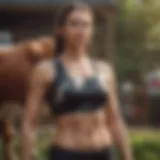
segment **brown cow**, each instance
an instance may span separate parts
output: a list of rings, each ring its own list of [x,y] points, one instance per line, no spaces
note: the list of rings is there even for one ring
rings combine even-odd
[[[3,103],[10,101],[12,101],[21,104],[23,107],[23,103],[25,99],[28,82],[28,78],[33,68],[36,64],[38,62],[45,59],[53,57],[54,42],[52,38],[48,37],[42,37],[36,39],[24,42],[19,43],[9,47],[4,48],[0,48],[0,113],[2,113],[1,108],[2,110]],[[12,145],[13,127],[11,123],[5,115],[2,119],[1,115],[0,118],[0,134],[2,138],[4,147],[4,154],[5,160],[9,160],[13,159]]]

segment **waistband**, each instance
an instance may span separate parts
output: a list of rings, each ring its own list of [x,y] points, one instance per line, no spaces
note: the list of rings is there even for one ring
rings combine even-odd
[[[115,154],[114,147],[112,146],[107,146],[103,148],[92,150],[72,150],[67,148],[63,148],[58,146],[51,146],[50,149],[49,153],[50,157],[50,160],[63,160],[62,156],[63,158],[64,156],[64,160],[67,159],[67,160],[71,158],[71,159],[76,160],[89,160],[93,158],[93,157],[97,157],[97,159],[95,160],[115,160]],[[62,158],[59,158],[60,157]]]

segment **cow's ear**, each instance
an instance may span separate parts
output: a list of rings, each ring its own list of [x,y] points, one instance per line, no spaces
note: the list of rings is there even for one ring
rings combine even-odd
[[[30,56],[37,57],[41,57],[43,53],[43,48],[39,42],[35,41],[34,41],[30,43],[29,47],[32,55]]]
[[[37,51],[36,51],[31,42],[26,42],[23,47],[23,51],[25,55],[26,58],[32,63],[32,62],[36,62],[41,56],[42,55],[38,55]]]
[[[24,46],[24,50],[26,54],[26,55],[30,60],[34,62],[38,60],[42,57],[43,54],[38,43],[30,41],[31,42],[26,43],[25,48]]]
[[[56,46],[55,42],[55,38],[53,37],[44,37],[41,39],[41,43],[43,47],[44,52],[42,53],[46,54],[42,56],[45,56],[47,58],[52,58],[54,56],[55,50],[55,44]]]
[[[44,58],[42,59],[51,58],[53,56],[54,52],[55,45],[54,40],[55,39],[48,38],[42,38],[40,39],[28,42],[28,44],[26,46],[27,49],[25,50],[28,52],[28,56],[34,60],[38,60]]]

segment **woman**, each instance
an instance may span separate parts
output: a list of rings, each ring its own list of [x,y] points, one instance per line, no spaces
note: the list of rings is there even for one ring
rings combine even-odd
[[[117,107],[117,101],[114,76],[111,66],[108,64],[92,60],[87,53],[87,49],[93,33],[93,15],[91,10],[86,4],[76,4],[67,7],[59,17],[59,21],[57,24],[57,45],[56,54],[58,54],[57,58],[51,61],[40,63],[36,68],[33,73],[26,103],[26,108],[24,117],[22,141],[22,160],[29,160],[33,144],[36,125],[36,115],[38,110],[44,96],[48,91],[48,100],[55,116],[57,128],[56,129],[56,134],[54,135],[55,141],[50,151],[50,160],[113,160],[112,146],[114,142],[117,144],[124,160],[132,160],[127,134],[122,120]]]

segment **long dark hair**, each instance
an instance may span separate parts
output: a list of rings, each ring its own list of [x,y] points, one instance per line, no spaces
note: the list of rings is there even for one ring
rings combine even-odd
[[[70,4],[63,7],[57,14],[57,18],[55,22],[55,29],[54,27],[55,33],[55,40],[56,44],[55,51],[55,57],[57,57],[61,55],[64,49],[64,40],[63,35],[58,32],[57,32],[59,28],[61,28],[65,23],[67,19],[69,14],[73,11],[77,9],[86,9],[91,11],[91,9],[88,4],[81,2],[77,2]]]

